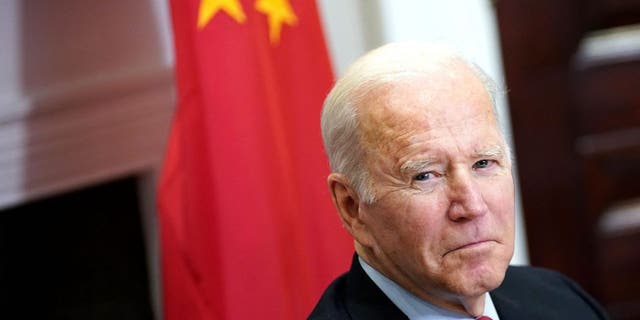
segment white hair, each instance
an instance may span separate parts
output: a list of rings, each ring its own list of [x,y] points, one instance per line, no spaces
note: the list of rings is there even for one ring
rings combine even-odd
[[[450,48],[441,45],[411,42],[392,43],[371,51],[355,61],[335,84],[324,102],[321,119],[322,135],[330,166],[333,172],[340,173],[346,177],[355,189],[361,200],[369,204],[375,202],[375,196],[365,163],[366,153],[361,143],[359,114],[363,108],[359,104],[364,97],[373,90],[385,84],[396,83],[409,76],[440,70],[445,66],[454,62],[463,62],[473,71],[484,85],[492,101],[494,113],[498,120],[495,104],[498,89],[494,81],[480,68]]]

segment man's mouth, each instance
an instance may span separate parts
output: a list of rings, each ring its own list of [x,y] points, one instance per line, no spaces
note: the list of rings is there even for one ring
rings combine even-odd
[[[497,242],[494,240],[488,239],[484,239],[482,240],[474,241],[465,243],[454,248],[446,252],[443,256],[443,257],[450,253],[461,250],[468,249],[472,249],[477,247],[481,247],[489,244],[493,242]]]

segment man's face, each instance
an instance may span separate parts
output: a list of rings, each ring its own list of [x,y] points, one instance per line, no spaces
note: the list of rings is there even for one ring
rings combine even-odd
[[[363,110],[361,121],[362,142],[367,153],[366,162],[376,200],[371,204],[359,203],[359,216],[364,226],[355,237],[364,252],[359,252],[363,258],[377,269],[419,297],[433,302],[456,303],[463,297],[478,296],[500,285],[513,252],[514,230],[514,190],[508,152],[496,122],[489,97],[481,82],[465,67],[458,66],[460,72],[426,76],[416,75],[398,83],[378,88],[362,101]]]

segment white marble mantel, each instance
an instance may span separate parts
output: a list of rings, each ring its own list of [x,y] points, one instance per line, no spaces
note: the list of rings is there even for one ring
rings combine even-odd
[[[53,1],[31,1],[9,0],[0,2],[0,175],[0,209],[126,175],[153,171],[160,164],[174,103],[171,50],[167,12],[164,1],[114,1],[92,2],[75,0]]]
[[[160,0],[127,1],[123,0],[99,1],[70,0],[50,1],[28,0],[2,0],[0,4],[0,210],[61,193],[131,175],[139,177],[149,264],[152,302],[157,318],[161,318],[157,236],[154,203],[155,178],[161,163],[174,105],[173,63],[168,1]]]

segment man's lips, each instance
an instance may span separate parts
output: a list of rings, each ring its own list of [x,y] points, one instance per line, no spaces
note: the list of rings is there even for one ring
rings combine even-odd
[[[464,249],[471,248],[478,246],[482,246],[489,243],[493,242],[497,242],[497,241],[490,239],[485,239],[483,240],[473,241],[465,243],[454,248],[446,252],[443,256],[443,257],[452,252]]]

